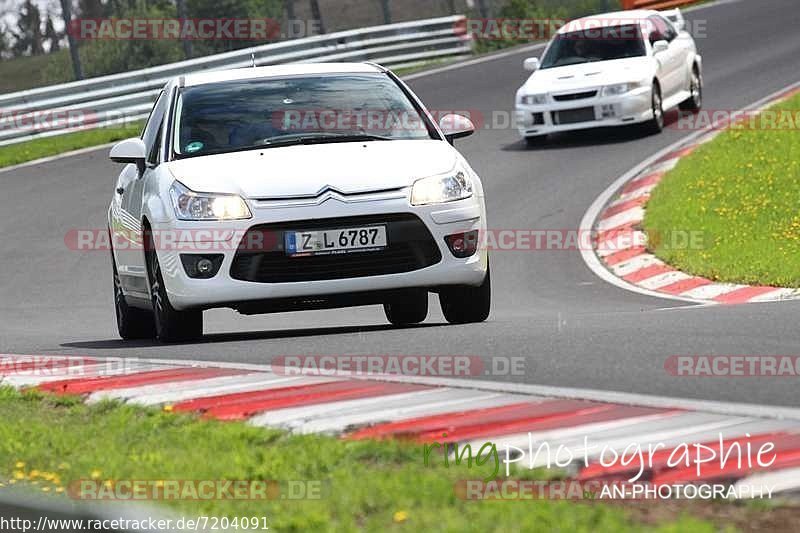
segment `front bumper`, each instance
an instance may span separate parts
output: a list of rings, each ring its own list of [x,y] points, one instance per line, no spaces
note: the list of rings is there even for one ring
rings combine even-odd
[[[530,137],[562,132],[601,127],[620,126],[644,122],[653,118],[650,87],[641,87],[623,95],[611,97],[595,96],[590,98],[559,102],[548,96],[547,103],[540,105],[529,105],[517,104],[515,111],[515,120],[517,129],[522,137]],[[592,107],[594,111],[594,119],[568,123],[559,123],[559,112],[570,111]]]
[[[482,199],[477,194],[465,200],[428,206],[410,206],[407,191],[372,196],[369,200],[349,201],[333,198],[318,203],[294,204],[290,202],[249,201],[253,219],[210,223],[178,221],[154,227],[154,231],[186,232],[198,236],[198,240],[185,246],[157,250],[165,285],[171,304],[177,309],[227,307],[243,309],[268,300],[300,299],[336,295],[390,291],[412,288],[434,289],[449,285],[480,285],[484,279],[487,267],[487,251],[479,249],[472,257],[457,259],[447,247],[444,236],[475,230],[486,232],[485,211]],[[320,219],[337,219],[353,217],[379,218],[390,214],[412,214],[424,223],[442,258],[430,266],[406,272],[335,279],[312,279],[278,282],[244,281],[233,267],[241,239],[252,226],[281,223],[285,227],[313,220],[318,225]],[[222,263],[216,275],[209,279],[197,279],[187,276],[179,254],[188,253],[223,254]],[[203,233],[197,230],[210,230]]]

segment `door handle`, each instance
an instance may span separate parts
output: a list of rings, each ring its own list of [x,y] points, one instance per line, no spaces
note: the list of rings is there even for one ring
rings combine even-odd
[[[120,195],[122,195],[124,192],[124,187],[119,187],[117,188],[116,189],[116,193]]]

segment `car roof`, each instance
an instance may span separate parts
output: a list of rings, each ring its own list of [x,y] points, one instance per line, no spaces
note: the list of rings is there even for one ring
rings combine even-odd
[[[209,71],[189,74],[183,76],[183,86],[187,87],[229,81],[248,79],[264,79],[273,77],[306,75],[335,74],[381,73],[382,69],[377,65],[369,63],[343,63],[295,63],[278,65]]]
[[[602,27],[635,24],[637,23],[642,24],[649,17],[658,13],[658,11],[652,10],[627,10],[588,16],[573,20],[569,22],[559,29],[558,34],[568,33],[576,31],[584,30],[588,28],[597,28],[598,24]]]

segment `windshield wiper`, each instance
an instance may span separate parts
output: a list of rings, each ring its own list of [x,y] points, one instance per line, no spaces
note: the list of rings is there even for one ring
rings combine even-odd
[[[282,147],[294,145],[305,145],[344,142],[375,141],[390,141],[395,139],[388,137],[368,134],[364,133],[344,134],[316,132],[308,133],[283,135],[265,139],[255,144],[230,148],[224,148],[189,154],[179,154],[177,158],[181,159],[193,157],[245,151],[259,149]]]
[[[316,144],[340,142],[379,141],[385,141],[392,140],[394,138],[364,133],[329,133],[316,132],[312,133],[308,133],[277,136],[265,139],[257,146],[266,148],[299,144]]]

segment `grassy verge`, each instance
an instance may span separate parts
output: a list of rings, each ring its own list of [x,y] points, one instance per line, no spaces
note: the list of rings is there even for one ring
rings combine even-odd
[[[560,501],[482,502],[460,500],[453,492],[455,480],[483,478],[493,470],[487,463],[483,468],[443,467],[440,462],[425,467],[421,447],[397,442],[349,441],[319,436],[292,436],[283,432],[252,427],[239,423],[222,423],[112,403],[87,406],[74,399],[0,389],[0,485],[26,486],[65,499],[70,480],[320,480],[323,487],[321,500],[231,501],[174,501],[167,504],[188,516],[265,516],[270,529],[299,531],[406,530],[417,531],[540,531],[715,531],[711,524],[674,512],[655,525],[632,519],[621,506]]]
[[[14,165],[87,147],[96,146],[139,135],[143,123],[135,123],[130,125],[115,127],[106,127],[76,132],[54,137],[41,138],[6,146],[0,147],[0,168]]]
[[[687,272],[714,280],[737,283],[800,287],[800,215],[797,208],[800,191],[800,137],[797,130],[798,124],[783,123],[783,127],[736,127],[725,132],[681,161],[675,169],[666,175],[655,190],[647,206],[644,227],[649,235],[671,235],[675,232],[698,231],[703,245],[691,246],[671,246],[670,238],[658,240],[652,251],[668,263]],[[799,95],[769,110],[771,117],[786,116],[772,113],[783,109],[796,118],[800,103]]]

